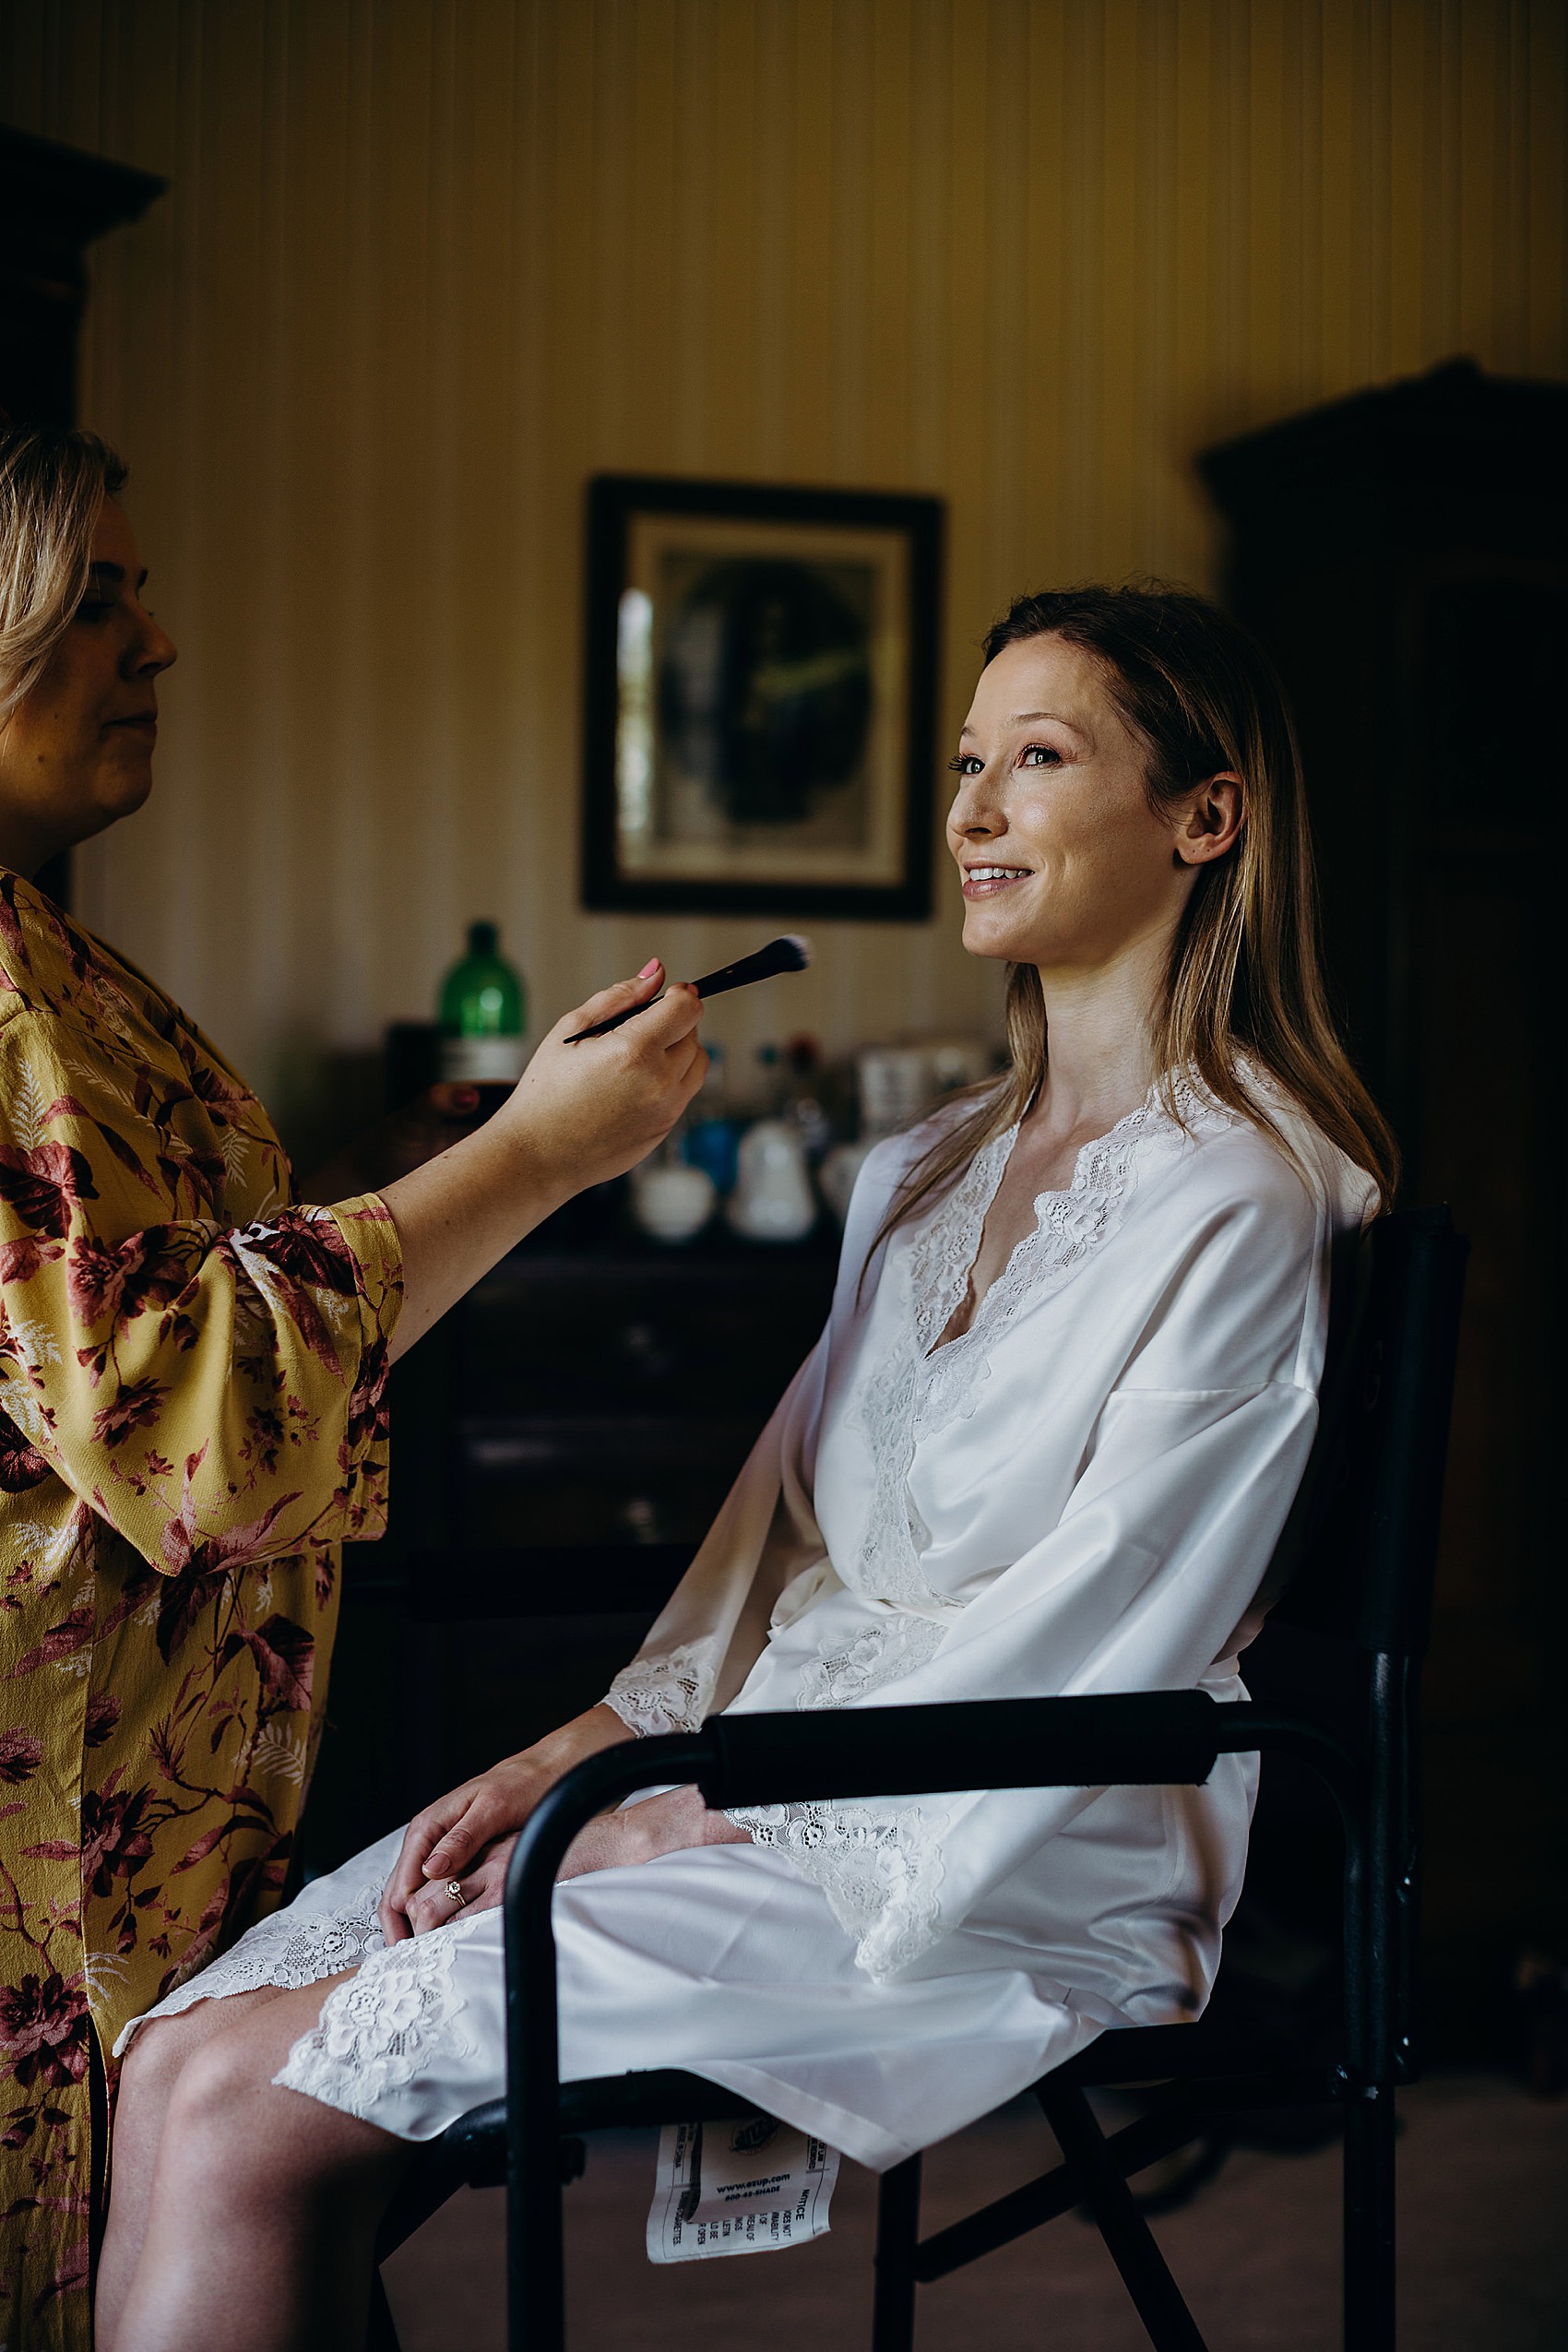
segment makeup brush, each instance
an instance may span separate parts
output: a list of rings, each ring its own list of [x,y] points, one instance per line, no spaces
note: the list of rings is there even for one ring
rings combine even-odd
[[[778,937],[757,951],[694,982],[699,997],[705,999],[778,974],[804,970],[811,961],[811,943],[800,934],[788,934]],[[565,1042],[576,1042],[607,1034],[647,1006],[636,1005],[569,1037]]]

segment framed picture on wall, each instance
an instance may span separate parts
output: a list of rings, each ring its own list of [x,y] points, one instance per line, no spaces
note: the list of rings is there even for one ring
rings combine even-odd
[[[605,475],[590,483],[587,625],[583,895],[587,908],[715,914],[757,913],[919,920],[929,915],[942,503],[931,497]]]

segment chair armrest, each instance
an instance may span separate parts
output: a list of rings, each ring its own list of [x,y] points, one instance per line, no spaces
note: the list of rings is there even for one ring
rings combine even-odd
[[[944,1788],[1202,1783],[1212,1771],[1224,1729],[1224,1710],[1205,1692],[1175,1692],[725,1716],[709,1717],[701,1735],[713,1750],[713,1764],[696,1776],[704,1797],[716,1809],[790,1800],[915,1794]]]
[[[505,1901],[508,1918],[520,1915],[523,1883],[550,1884],[574,1836],[593,1816],[645,1788],[695,1782],[714,1810],[790,1801],[926,1793],[934,1789],[1203,1784],[1220,1753],[1282,1748],[1297,1754],[1326,1779],[1345,1812],[1359,1774],[1350,1753],[1318,1727],[1249,1702],[1218,1703],[1204,1692],[1174,1692],[709,1716],[699,1732],[641,1738],[587,1757],[548,1792],[520,1832],[508,1872]]]

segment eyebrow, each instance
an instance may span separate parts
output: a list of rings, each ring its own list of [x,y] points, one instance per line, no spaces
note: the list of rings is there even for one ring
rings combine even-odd
[[[1087,740],[1087,731],[1078,723],[1066,718],[1063,714],[1044,710],[1039,710],[1013,714],[1006,723],[1010,726],[1018,726],[1040,720],[1051,720],[1066,727],[1072,731]],[[960,731],[961,736],[972,736],[975,731],[966,724]]]

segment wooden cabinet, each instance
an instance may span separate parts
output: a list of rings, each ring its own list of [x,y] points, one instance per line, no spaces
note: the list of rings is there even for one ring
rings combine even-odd
[[[1207,454],[1202,469],[1233,530],[1229,600],[1278,662],[1299,721],[1318,849],[1329,964],[1364,1069],[1393,1118],[1407,1158],[1406,1199],[1450,1202],[1472,1249],[1426,1706],[1431,1858],[1427,1913],[1437,1978],[1457,2002],[1483,2002],[1520,1947],[1533,1940],[1568,1957],[1568,1910],[1560,1861],[1568,1836],[1568,1749],[1554,1685],[1568,1631],[1557,1457],[1563,1393],[1563,884],[1568,812],[1568,386],[1498,381],[1462,362],[1300,417]]]
[[[823,1326],[837,1258],[831,1247],[769,1253],[717,1236],[676,1251],[624,1240],[589,1253],[519,1250],[495,1269],[399,1371],[394,1401],[396,1461],[393,1548],[698,1542],[757,1433]]]
[[[113,226],[139,218],[167,184],[142,171],[0,125],[0,405],[14,421],[69,424],[77,418],[77,340],[88,290],[86,247]]]

